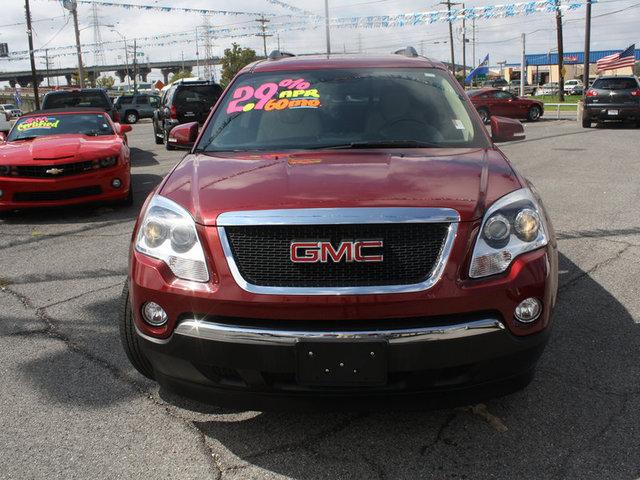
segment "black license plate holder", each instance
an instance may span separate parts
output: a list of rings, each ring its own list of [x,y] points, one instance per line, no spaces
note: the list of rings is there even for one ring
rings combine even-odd
[[[355,386],[373,386],[386,384],[388,368],[387,359],[387,341],[371,341],[353,342],[332,340],[322,341],[304,341],[296,343],[297,365],[297,382],[302,385],[314,385],[344,387]]]

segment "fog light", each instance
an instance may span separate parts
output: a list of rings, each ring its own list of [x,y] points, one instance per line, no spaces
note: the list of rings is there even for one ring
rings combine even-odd
[[[4,193],[0,188],[0,197],[1,199]]]
[[[517,320],[523,323],[530,323],[536,320],[539,316],[542,310],[542,305],[540,301],[535,298],[531,297],[524,300],[518,304],[515,310],[515,316]]]
[[[154,302],[148,302],[143,305],[142,312],[144,320],[149,324],[156,327],[162,326],[166,323],[168,318],[166,313],[161,306]]]
[[[112,180],[112,186],[115,188],[120,188],[122,184],[121,180],[117,179],[113,179],[115,180]]]

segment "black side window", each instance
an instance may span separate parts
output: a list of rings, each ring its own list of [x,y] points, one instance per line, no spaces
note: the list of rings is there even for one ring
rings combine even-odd
[[[121,105],[127,104],[131,104],[133,99],[132,97],[120,97],[118,104]]]
[[[137,101],[136,103],[141,105],[145,105],[149,104],[149,98],[146,96],[139,96],[137,97]]]

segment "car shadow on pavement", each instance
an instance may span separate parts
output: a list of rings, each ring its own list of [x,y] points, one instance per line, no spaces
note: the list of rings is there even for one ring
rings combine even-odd
[[[159,165],[159,162],[155,159],[156,155],[155,151],[145,150],[135,147],[130,147],[131,157],[131,163],[132,167],[141,167],[148,166]]]
[[[639,388],[640,370],[637,354],[640,349],[640,329],[626,308],[605,289],[565,257],[560,255],[561,285],[551,340],[542,358],[534,381],[522,391],[475,406],[428,412],[339,413],[256,413],[234,421],[228,418],[199,421],[195,424],[206,436],[214,452],[228,468],[222,474],[234,478],[258,478],[267,475],[265,471],[297,479],[316,480],[331,478],[470,478],[635,478],[640,471],[640,446],[636,411],[640,406]]]

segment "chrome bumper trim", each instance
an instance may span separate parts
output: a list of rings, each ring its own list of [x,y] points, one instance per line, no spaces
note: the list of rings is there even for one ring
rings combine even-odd
[[[217,217],[217,231],[229,268],[236,283],[245,291],[257,294],[288,295],[348,295],[408,293],[427,290],[437,283],[441,277],[454,244],[460,219],[457,211],[445,208],[419,208],[415,207],[399,208],[353,208],[305,209],[225,212]],[[246,281],[238,268],[224,226],[267,225],[325,225],[348,224],[378,224],[380,223],[449,223],[448,231],[438,259],[429,277],[422,282],[416,284],[402,285],[340,287],[280,287],[255,285]]]
[[[290,346],[301,340],[325,340],[348,341],[385,340],[393,345],[457,339],[504,331],[506,327],[498,319],[487,318],[458,324],[393,330],[335,331],[312,331],[278,330],[226,325],[194,319],[183,320],[176,328],[173,334],[204,340],[232,343],[246,344]]]

